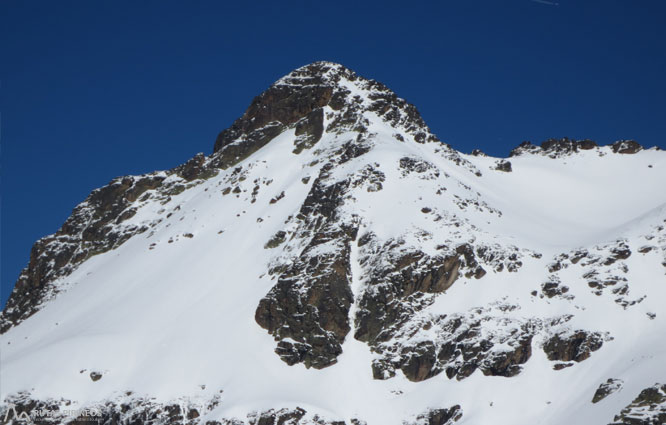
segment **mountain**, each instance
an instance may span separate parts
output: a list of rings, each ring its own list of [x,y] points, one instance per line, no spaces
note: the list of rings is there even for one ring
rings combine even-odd
[[[365,79],[339,64],[317,62],[290,72],[253,100],[246,112],[216,139],[212,155],[200,154],[173,170],[118,178],[87,196],[57,232],[38,240],[1,316],[1,416],[16,424],[22,412],[43,423],[166,424],[432,424],[663,424],[666,420],[666,152],[625,140],[605,147],[588,140],[552,139],[538,146],[523,142],[506,158],[460,153],[434,136],[415,108],[377,81]]]

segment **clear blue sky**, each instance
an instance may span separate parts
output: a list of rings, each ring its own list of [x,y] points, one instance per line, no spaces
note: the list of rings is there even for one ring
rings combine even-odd
[[[254,1],[56,1],[2,0],[0,7],[0,64],[2,184],[1,305],[5,302],[21,268],[27,264],[31,244],[40,237],[56,231],[72,210],[91,190],[120,175],[141,173],[178,166],[198,152],[210,153],[217,133],[242,114],[252,98],[282,75],[299,66],[319,59],[340,62],[366,77],[378,79],[416,106],[435,133],[461,151],[477,148],[501,156],[523,140],[538,142],[550,137],[591,138],[603,144],[631,137],[645,145],[666,147],[666,2],[662,0],[558,0],[558,4],[541,0],[466,0],[431,2],[351,1],[322,2]]]

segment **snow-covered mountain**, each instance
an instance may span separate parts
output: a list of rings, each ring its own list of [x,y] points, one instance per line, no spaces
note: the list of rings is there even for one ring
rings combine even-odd
[[[218,136],[211,156],[200,154],[173,170],[115,179],[80,203],[59,231],[38,241],[1,317],[0,417],[16,424],[24,411],[39,423],[268,424],[526,424],[663,424],[666,418],[666,152],[625,141],[602,147],[589,140],[550,140],[538,146],[523,142],[507,159],[458,152],[432,134],[414,107],[377,82],[365,79],[340,65],[321,61],[290,72],[253,101],[243,116]]]

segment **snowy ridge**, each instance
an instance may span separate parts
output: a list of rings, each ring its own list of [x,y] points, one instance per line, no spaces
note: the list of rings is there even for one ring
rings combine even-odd
[[[413,107],[379,83],[365,79],[337,64],[318,62],[292,71],[255,99],[242,117],[218,136],[212,155],[199,155],[174,170],[119,179],[92,193],[58,232],[39,241],[2,317],[0,411],[3,416],[12,405],[31,413],[43,409],[53,412],[53,423],[69,423],[72,409],[95,408],[100,423],[291,424],[590,424],[631,423],[628,418],[641,415],[658,424],[664,408],[666,312],[662,303],[666,296],[666,153],[625,142],[605,148],[569,141],[538,147],[524,145],[508,159],[460,154],[434,136]]]

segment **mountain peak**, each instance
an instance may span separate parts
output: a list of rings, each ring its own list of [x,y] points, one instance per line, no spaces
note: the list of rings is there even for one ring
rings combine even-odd
[[[289,86],[294,85],[298,86],[311,85],[322,85],[337,84],[342,77],[352,81],[358,78],[355,72],[338,63],[323,61],[317,61],[297,68],[275,82],[274,85],[285,85]]]
[[[228,146],[239,142],[245,145],[243,150],[254,151],[267,143],[280,133],[302,121],[300,127],[311,127],[316,130],[313,137],[318,139],[323,131],[323,119],[324,107],[330,113],[329,122],[341,124],[340,129],[346,128],[364,132],[363,115],[375,114],[396,127],[401,127],[419,143],[438,140],[430,131],[414,106],[410,104],[379,82],[358,76],[355,72],[339,64],[319,61],[298,68],[278,80],[259,96],[255,97],[243,115],[234,122],[232,126],[219,134],[214,145],[214,154]]]

